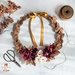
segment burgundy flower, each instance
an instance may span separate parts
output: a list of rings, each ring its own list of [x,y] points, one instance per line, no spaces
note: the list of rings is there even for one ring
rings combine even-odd
[[[49,52],[48,48],[45,48],[43,51],[43,56],[47,57],[48,59],[50,56],[50,50]]]
[[[24,60],[28,60],[29,58],[29,51],[26,47],[25,49],[21,51],[21,55]]]
[[[35,58],[37,55],[38,49],[36,48],[34,48],[30,50],[30,60],[35,60]]]
[[[55,47],[54,44],[49,46],[43,50],[43,56],[48,57],[46,58],[50,58],[51,53],[52,54],[54,54],[55,50]]]
[[[54,43],[52,46],[51,44],[48,48],[49,51],[50,49],[50,53],[53,54],[54,54],[55,50],[55,48]]]

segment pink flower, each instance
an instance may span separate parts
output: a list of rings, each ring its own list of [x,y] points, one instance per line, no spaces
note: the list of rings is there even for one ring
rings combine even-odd
[[[26,47],[25,49],[21,51],[21,55],[24,60],[28,60],[29,58],[29,51]]]

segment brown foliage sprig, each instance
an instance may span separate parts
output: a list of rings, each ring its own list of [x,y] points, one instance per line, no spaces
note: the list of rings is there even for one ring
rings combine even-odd
[[[0,30],[2,30],[6,28],[9,24],[13,22],[13,20],[9,15],[7,19],[5,17],[5,20],[2,24],[1,22]]]
[[[22,7],[16,5],[14,2],[8,1],[8,8],[3,5],[0,6],[0,18],[5,14],[3,13],[7,13],[12,14],[16,11]],[[0,23],[0,31],[6,28],[9,24],[13,22],[13,20],[9,15],[7,19],[5,18],[3,23]]]
[[[21,6],[17,6],[14,2],[8,1],[8,8],[9,8],[8,12],[11,14],[15,12],[16,11],[21,8]]]

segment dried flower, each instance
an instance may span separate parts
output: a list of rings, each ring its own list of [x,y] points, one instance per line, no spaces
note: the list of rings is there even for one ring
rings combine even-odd
[[[21,55],[24,60],[28,60],[29,58],[29,51],[26,47],[25,49],[21,51]]]
[[[48,49],[52,55],[53,53],[54,55],[55,49],[54,43],[52,46],[51,44],[48,48]]]
[[[30,60],[35,60],[35,58],[37,55],[38,49],[36,48],[34,48],[30,50]]]
[[[46,62],[47,58],[43,56],[41,58],[41,63],[42,63]]]
[[[47,58],[43,56],[43,51],[41,50],[39,50],[37,54],[37,57],[35,59],[35,63],[42,63],[46,62]]]
[[[41,50],[39,50],[37,54],[37,56],[40,56],[38,57],[43,56],[43,51]]]
[[[14,2],[10,1],[8,1],[8,8],[3,5],[0,6],[0,17],[2,17],[4,13],[8,13],[11,14],[15,12],[16,11],[22,7],[16,5]],[[1,23],[0,30],[2,30],[6,28],[9,24],[13,22],[13,19],[9,17],[7,18],[9,19],[4,19],[3,23]]]
[[[55,46],[54,45],[55,44],[51,45],[43,50],[43,56],[48,57],[46,58],[50,58],[51,53],[52,54],[54,54],[55,50]]]
[[[40,57],[36,57],[35,59],[35,63],[39,63],[37,64],[41,63],[41,61]]]
[[[12,18],[8,16],[7,20],[4,16],[5,20],[2,24],[1,22],[0,30],[2,30],[8,26],[9,24],[13,22],[13,19]]]
[[[43,51],[43,56],[47,57],[48,59],[50,56],[50,50],[49,52],[48,48],[45,48]]]
[[[0,17],[2,17],[4,13],[8,13],[8,8],[3,5],[1,5],[0,8]]]
[[[9,6],[8,4],[9,12],[11,14],[13,13],[22,7],[16,5],[14,2],[8,1]]]

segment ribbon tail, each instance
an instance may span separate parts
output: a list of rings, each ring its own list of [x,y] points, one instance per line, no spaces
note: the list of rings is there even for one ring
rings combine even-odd
[[[30,27],[29,25],[30,29],[30,33],[32,41],[36,48],[37,46],[37,45],[35,41],[35,39],[31,30],[31,25],[32,21],[36,18],[31,18],[30,21],[30,25],[29,23]]]
[[[41,37],[40,42],[40,46],[43,46],[43,31],[44,33],[43,26],[43,21],[42,17],[40,17],[41,19]]]

